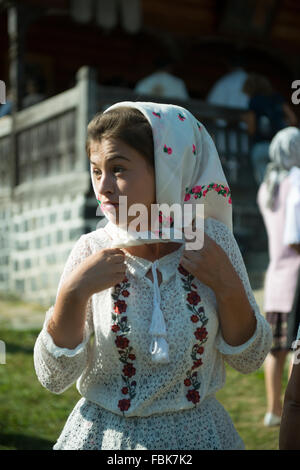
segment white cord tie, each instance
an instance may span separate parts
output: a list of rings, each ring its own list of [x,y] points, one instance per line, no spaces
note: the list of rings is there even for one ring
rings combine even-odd
[[[157,260],[152,265],[152,271],[154,283],[154,304],[152,316],[152,320],[149,332],[152,336],[152,340],[150,346],[150,352],[152,356],[152,361],[158,363],[169,363],[169,347],[166,338],[167,334],[166,327],[162,311],[161,312],[160,303],[161,299],[156,270],[157,266]]]

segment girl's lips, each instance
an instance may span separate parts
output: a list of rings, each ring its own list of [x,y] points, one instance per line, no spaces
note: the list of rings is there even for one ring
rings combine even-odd
[[[116,209],[119,205],[118,203],[103,203],[102,202],[101,207],[104,210],[111,211]]]

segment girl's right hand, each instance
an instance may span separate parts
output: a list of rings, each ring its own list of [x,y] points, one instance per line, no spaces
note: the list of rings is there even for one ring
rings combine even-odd
[[[88,298],[93,294],[109,288],[123,281],[126,275],[125,254],[120,248],[105,248],[96,253],[89,256],[71,273],[67,281],[68,287],[70,290],[80,294],[80,296],[85,296]]]

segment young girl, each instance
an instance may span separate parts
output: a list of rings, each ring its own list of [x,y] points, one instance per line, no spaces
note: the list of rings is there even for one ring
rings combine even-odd
[[[107,226],[81,236],[75,245],[66,264],[59,286],[55,304],[47,312],[44,326],[36,342],[34,353],[35,368],[41,384],[54,393],[60,394],[75,382],[82,397],[71,413],[54,449],[142,450],[173,449],[243,449],[244,445],[228,414],[214,396],[225,383],[225,361],[241,373],[250,373],[261,366],[271,345],[271,330],[256,304],[239,248],[232,233],[232,213],[231,196],[216,149],[204,126],[186,110],[177,106],[152,103],[121,102],[93,118],[88,128],[87,147],[95,196],[108,220]],[[189,206],[204,205],[204,246],[193,250],[175,231],[174,221],[167,209],[174,204]],[[134,232],[127,228],[134,220],[131,209],[136,202],[149,210],[142,221],[147,226],[153,204],[160,204],[160,230],[156,237],[141,238],[142,233],[153,233],[153,228]],[[122,220],[121,213],[124,209],[124,199],[124,195],[128,209],[126,221]],[[167,222],[173,229],[166,233]]]

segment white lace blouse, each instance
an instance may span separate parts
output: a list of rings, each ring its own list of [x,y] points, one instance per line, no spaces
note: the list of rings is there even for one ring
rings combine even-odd
[[[224,224],[213,219],[206,219],[204,231],[225,250],[242,281],[256,317],[257,324],[255,333],[247,342],[239,346],[229,346],[222,337],[218,319],[216,298],[214,292],[180,266],[179,262],[183,247],[157,260],[156,265],[163,278],[159,287],[160,307],[163,314],[169,351],[169,360],[166,364],[153,362],[149,349],[152,338],[149,333],[152,314],[155,285],[146,275],[153,263],[147,260],[125,253],[126,276],[121,284],[93,295],[88,301],[83,342],[72,350],[57,347],[46,328],[54,307],[48,310],[43,328],[37,339],[34,350],[34,362],[37,375],[41,384],[53,393],[60,394],[77,381],[77,388],[82,397],[72,412],[54,449],[184,449],[243,448],[243,444],[232,424],[230,417],[213,395],[225,384],[224,360],[239,372],[246,374],[256,370],[261,366],[271,346],[272,336],[269,325],[260,313],[251,288],[243,260],[234,237]],[[104,227],[90,233],[82,235],[73,248],[63,272],[58,290],[71,271],[89,255],[111,245],[111,240]]]

